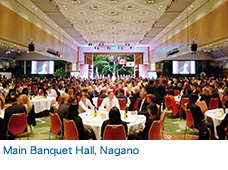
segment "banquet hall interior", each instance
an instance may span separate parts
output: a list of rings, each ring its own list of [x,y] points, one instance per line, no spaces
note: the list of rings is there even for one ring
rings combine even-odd
[[[0,140],[7,140],[124,140],[227,140],[228,129],[228,23],[226,18],[228,14],[228,0],[0,0]]]

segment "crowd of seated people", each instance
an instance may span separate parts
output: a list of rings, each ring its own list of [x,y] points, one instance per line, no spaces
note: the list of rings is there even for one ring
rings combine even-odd
[[[218,98],[220,108],[224,107],[221,100],[225,97],[228,90],[228,82],[226,79],[210,77],[211,78],[203,77],[191,77],[171,78],[165,77],[154,80],[145,78],[146,79],[138,78],[117,79],[113,82],[110,78],[96,79],[88,79],[64,77],[50,78],[27,77],[27,78],[20,77],[16,78],[12,78],[0,77],[1,81],[0,88],[0,92],[5,98],[5,103],[11,103],[13,108],[16,102],[16,104],[21,106],[20,111],[28,113],[28,122],[35,126],[34,117],[34,108],[29,102],[29,96],[41,95],[54,97],[58,100],[60,97],[61,101],[57,111],[62,121],[66,117],[69,112],[70,105],[75,102],[78,103],[78,110],[79,114],[85,112],[93,110],[94,108],[107,111],[109,112],[113,107],[121,108],[117,99],[126,99],[127,108],[134,114],[140,114],[145,115],[147,118],[152,117],[147,107],[152,104],[155,107],[162,106],[162,104],[166,95],[174,95],[174,90],[179,90],[182,97],[188,97],[192,94],[196,94],[200,99],[201,101],[205,101],[208,107],[211,99],[214,98]],[[14,113],[12,108],[7,108],[5,116],[6,125],[11,115]],[[94,103],[94,98],[103,99],[99,108],[98,108],[97,103]]]

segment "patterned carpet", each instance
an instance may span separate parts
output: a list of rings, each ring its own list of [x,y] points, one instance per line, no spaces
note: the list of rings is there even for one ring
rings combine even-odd
[[[186,121],[182,119],[181,121],[180,118],[174,118],[171,116],[167,115],[166,117],[164,127],[165,125],[164,138],[166,140],[184,140],[184,135],[186,123]],[[29,140],[48,140],[49,138],[50,123],[50,119],[49,116],[44,116],[46,117],[36,118],[37,125],[34,127],[32,127],[32,134],[30,129],[28,126]],[[186,140],[192,140],[193,131],[190,129],[188,129],[186,137]],[[195,131],[194,133],[193,140],[197,140],[198,138],[198,131]],[[55,135],[51,135],[51,140],[60,139],[62,139],[61,138],[57,136],[57,139]],[[22,134],[20,138],[26,140],[27,138],[26,134]],[[20,140],[18,136],[16,139],[16,140]]]

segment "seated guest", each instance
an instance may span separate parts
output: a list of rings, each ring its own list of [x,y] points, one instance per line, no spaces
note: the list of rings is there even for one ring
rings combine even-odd
[[[32,89],[32,86],[30,85],[28,85],[28,95],[32,96],[36,94],[35,93]]]
[[[152,103],[156,103],[156,96],[152,94],[149,94],[145,97],[148,99],[146,99],[149,104]]]
[[[193,84],[192,87],[192,93],[194,93],[198,95],[200,93],[198,89],[197,88],[197,84]]]
[[[109,112],[109,119],[103,122],[101,129],[101,138],[103,138],[103,135],[106,125],[123,125],[123,127],[124,125],[126,136],[128,132],[127,123],[121,120],[121,117],[119,108],[115,107],[112,107]]]
[[[60,97],[61,98],[61,102],[58,108],[57,113],[60,117],[60,118],[62,121],[64,117],[65,118],[69,110],[69,106],[68,102],[69,98],[69,95],[64,92]]]
[[[181,103],[183,98],[189,98],[189,96],[192,92],[193,91],[189,88],[188,88],[183,92],[185,93],[181,96],[180,105]]]
[[[122,99],[126,99],[126,104],[128,101],[128,100],[126,96],[124,94],[124,90],[122,88],[117,91],[119,91],[117,96],[115,97]]]
[[[129,96],[130,94],[129,98],[131,102],[129,107],[129,111],[133,111],[134,109],[134,105],[137,99],[140,98],[140,92],[139,87],[135,87],[131,90],[133,91],[129,91]]]
[[[9,102],[13,105],[11,106],[5,110],[4,120],[5,120],[6,129],[7,129],[9,121],[12,115],[16,113],[18,114],[23,113],[27,113],[25,106],[19,105],[17,102],[17,98],[15,94],[11,94],[9,97]],[[8,139],[15,139],[15,135],[14,137],[11,133],[9,138],[8,136]]]
[[[87,97],[88,97],[87,93],[85,93],[83,92],[81,96],[81,99],[79,103],[79,113],[87,112],[91,112],[94,108],[94,107],[90,101]]]
[[[30,102],[30,101],[27,95],[23,94],[19,96],[19,103],[20,105],[24,105],[26,109],[27,113],[27,124],[31,125],[36,126],[35,114],[34,107]]]
[[[148,134],[151,126],[153,122],[153,121],[158,120],[159,120],[159,118],[157,114],[158,110],[157,109],[156,103],[150,103],[147,107],[147,108],[149,114],[149,118],[148,116],[145,124],[145,128],[142,130],[137,130],[134,135],[129,135],[128,139],[130,140],[135,139],[149,140],[148,139]]]
[[[100,108],[101,110],[105,110],[109,112],[110,109],[115,106],[120,109],[119,103],[117,98],[114,96],[114,92],[113,91],[109,91],[108,93],[108,97],[105,98],[102,102]]]
[[[57,98],[57,95],[56,90],[52,89],[51,85],[50,87],[49,85],[47,89],[47,94],[49,97],[53,97]]]
[[[212,94],[211,98],[218,98],[219,104],[219,108],[223,108],[222,105],[218,92],[216,88],[214,87],[216,86],[210,85],[209,89],[211,90],[211,94]]]
[[[103,93],[97,97],[100,98],[102,98],[103,99],[107,97],[106,92],[107,92],[105,88],[103,88],[101,92]]]
[[[75,103],[72,103],[69,107],[69,112],[66,116],[67,119],[72,120],[74,121],[78,131],[79,135],[79,140],[84,140],[93,139],[95,140],[96,138],[94,133],[90,130],[85,129],[82,121],[81,117],[79,117],[78,106],[78,104],[74,102]]]
[[[211,99],[211,93],[209,89],[210,88],[204,87],[203,90],[202,95],[200,99],[200,101],[205,101],[208,107],[209,107],[209,103]]]
[[[212,129],[212,125],[208,123],[205,123],[204,116],[199,106],[194,103],[196,103],[198,99],[198,95],[193,93],[189,95],[190,103],[187,104],[187,110],[188,108],[191,112],[194,120],[194,127],[199,130],[199,140],[202,140],[209,139],[209,134],[208,127]]]
[[[149,116],[147,109],[147,107],[149,103],[147,101],[147,97],[146,99],[147,93],[145,91],[141,91],[140,94],[140,98],[137,108],[137,115],[138,114],[142,115]],[[132,114],[135,114],[136,112],[134,111],[133,110]]]
[[[216,127],[218,136],[220,140],[224,140],[225,138],[226,133],[225,129],[227,128],[228,118],[228,114],[226,114],[225,118],[224,118],[220,124],[221,125],[219,125]],[[228,109],[228,99],[225,103],[225,108]],[[225,92],[228,93],[228,91]]]

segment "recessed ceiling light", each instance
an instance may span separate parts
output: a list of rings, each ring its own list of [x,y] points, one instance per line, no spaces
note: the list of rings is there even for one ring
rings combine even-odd
[[[134,9],[134,5],[126,5],[125,8],[127,10],[133,10]]]
[[[91,9],[94,10],[99,10],[100,8],[100,6],[98,5],[91,5]]]
[[[118,1],[116,0],[108,0],[108,3],[113,3],[111,4],[118,3]]]
[[[109,15],[113,16],[117,15],[117,12],[115,11],[109,11]]]
[[[76,3],[77,4],[78,3],[79,5],[80,1],[81,0],[72,0],[72,3]]]
[[[154,2],[154,0],[145,0],[145,3],[149,4],[153,4]]]
[[[86,12],[84,11],[77,11],[78,15],[86,15]]]

